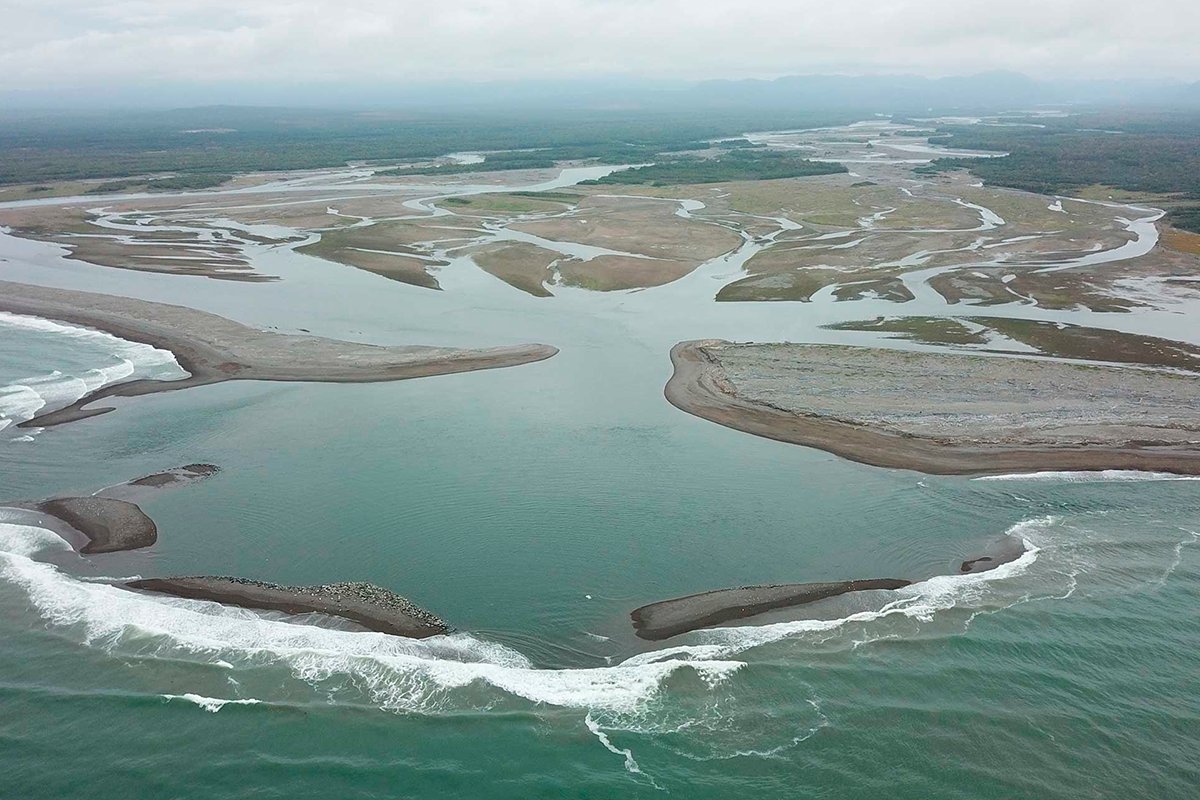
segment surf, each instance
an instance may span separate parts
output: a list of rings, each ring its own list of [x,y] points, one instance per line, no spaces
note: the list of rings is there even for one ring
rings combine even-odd
[[[15,356],[5,361],[16,363],[11,369],[22,370],[26,373],[0,377],[0,430],[29,420],[43,410],[65,406],[104,386],[130,379],[145,378],[168,380],[188,377],[171,352],[142,343],[129,341],[103,332],[32,316],[0,312],[0,331],[9,331]],[[37,372],[44,365],[48,371]]]

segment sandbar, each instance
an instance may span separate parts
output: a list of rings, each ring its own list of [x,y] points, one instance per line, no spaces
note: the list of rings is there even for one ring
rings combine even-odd
[[[380,382],[519,365],[543,360],[556,354],[558,349],[541,343],[480,349],[466,349],[420,346],[382,346],[263,331],[212,314],[180,306],[115,296],[0,281],[0,310],[52,319],[102,330],[122,338],[170,350],[190,377],[175,381],[136,380],[104,386],[61,409],[49,411],[19,424],[23,427],[48,427],[113,411],[111,407],[85,408],[101,398],[136,396],[234,380],[310,382]]]
[[[671,351],[674,372],[665,389],[666,399],[678,408],[730,428],[781,441],[818,448],[861,463],[938,474],[994,474],[1025,471],[1129,469],[1200,475],[1200,377],[1169,371],[1087,365],[1035,359],[904,351],[828,345],[736,344],[716,339],[678,343]]]
[[[910,585],[910,581],[898,579],[873,579],[827,582],[763,585],[715,590],[645,605],[630,613],[637,637],[649,640],[661,640],[694,630],[756,615],[767,611],[800,605],[855,591],[880,590],[894,590]]]
[[[157,540],[157,527],[151,518],[144,513],[140,507],[131,502],[112,498],[89,496],[56,498],[26,506],[51,515],[82,535],[88,541],[76,549],[83,554],[99,554],[137,549],[153,545]]]
[[[242,578],[202,576],[141,579],[125,583],[126,588],[192,599],[206,600],[245,608],[278,611],[290,614],[320,613],[350,620],[371,630],[393,635],[419,639],[445,633],[449,630],[445,622],[394,592],[363,582],[334,583],[311,586],[287,586]]]

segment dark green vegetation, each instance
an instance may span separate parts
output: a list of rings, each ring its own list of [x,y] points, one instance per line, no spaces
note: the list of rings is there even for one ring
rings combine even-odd
[[[788,153],[750,149],[736,149],[712,158],[678,157],[648,166],[625,170],[588,183],[597,184],[652,184],[658,186],[685,184],[712,183],[743,180],[764,180],[845,173],[848,169],[841,164],[811,161]]]
[[[108,181],[87,190],[86,194],[102,194],[129,190],[146,191],[189,191],[215,187],[231,179],[232,175],[212,173],[197,173],[145,180],[136,179]]]
[[[0,184],[122,177],[162,172],[182,174],[224,174],[261,170],[311,169],[355,162],[391,163],[426,160],[457,151],[530,151],[488,154],[491,169],[500,164],[550,165],[554,160],[597,159],[626,163],[648,160],[646,155],[692,149],[706,140],[738,136],[746,130],[806,127],[848,123],[863,115],[855,112],[759,111],[707,113],[695,112],[650,113],[532,112],[521,115],[405,112],[338,112],[317,110],[213,107],[158,112],[93,113],[89,114],[9,112],[0,116]],[[459,168],[441,167],[439,175]]]
[[[1024,121],[1043,126],[944,126],[930,142],[959,148],[1007,151],[1008,157],[989,159],[942,158],[917,171],[932,174],[946,169],[965,168],[992,184],[1047,194],[1070,194],[1084,187],[1101,185],[1138,193],[1167,195],[1168,220],[1174,227],[1200,232],[1200,113],[1126,113],[1108,112],[1077,115],[1063,118],[1032,118]]]
[[[1200,372],[1200,348],[1189,344],[1156,337],[1071,324],[1013,318],[981,317],[950,318],[915,316],[844,322],[822,326],[828,329],[885,333],[891,338],[904,339],[927,345],[950,346],[983,346],[996,352],[1018,352],[1006,345],[1004,337],[1035,349],[1041,354],[1053,357],[1171,368]]]
[[[712,146],[706,141],[687,140],[681,141],[665,141],[647,144],[607,143],[592,145],[574,145],[502,152],[483,153],[484,163],[428,165],[396,168],[376,173],[383,176],[439,175],[491,171],[550,168],[563,161],[591,161],[610,164],[624,164],[651,161],[664,154],[688,151],[700,151],[712,149],[739,149],[755,147],[744,138],[716,142]]]
[[[870,321],[850,321],[828,324],[822,327],[832,330],[864,331],[893,334],[890,338],[904,339],[926,344],[951,345],[982,345],[988,342],[987,332],[966,325],[954,318],[928,317],[903,317],[885,318],[881,317]]]

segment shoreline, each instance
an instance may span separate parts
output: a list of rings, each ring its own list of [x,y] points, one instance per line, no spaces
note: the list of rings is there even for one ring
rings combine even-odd
[[[665,398],[678,409],[716,424],[769,439],[816,448],[856,462],[879,467],[913,470],[934,475],[990,475],[1044,470],[1063,471],[1091,471],[1121,469],[1200,475],[1200,450],[1162,447],[1117,447],[1102,445],[1051,447],[999,445],[986,446],[945,443],[925,437],[882,430],[812,414],[797,413],[739,397],[717,358],[707,353],[705,347],[730,344],[721,340],[695,340],[678,343],[671,350],[673,372],[664,390]]]
[[[770,611],[802,605],[856,591],[893,590],[912,585],[908,580],[884,578],[878,579],[786,584],[774,584],[712,590],[644,605],[629,613],[636,635],[644,640],[659,641],[699,629],[712,627],[721,623],[748,618]]]
[[[441,619],[389,590],[362,582],[335,583],[310,586],[287,586],[242,578],[199,576],[140,579],[119,584],[131,590],[213,602],[244,608],[282,612],[288,614],[318,613],[347,619],[373,631],[402,637],[420,639],[447,633],[450,629]]]
[[[892,578],[867,579],[783,584],[767,584],[711,590],[647,604],[629,613],[636,635],[644,640],[659,641],[700,629],[709,628],[727,622],[752,618],[771,611],[795,607],[854,592],[900,589],[920,583],[929,578],[915,580]],[[1026,552],[1025,543],[1019,538],[1007,534],[990,543],[983,554],[962,561],[956,574],[960,576],[987,572],[1018,559]]]
[[[103,331],[117,337],[170,351],[190,376],[176,381],[137,379],[103,386],[60,409],[47,411],[21,423],[17,427],[49,427],[106,413],[113,407],[85,408],[106,397],[132,397],[235,380],[354,383],[382,382],[520,365],[548,359],[559,351],[551,345],[533,344],[476,349],[417,346],[383,346],[341,341],[312,336],[261,331],[217,315],[180,306],[109,295],[0,281],[0,311],[50,319]]]
[[[6,507],[36,512],[50,518],[42,520],[42,526],[60,536],[77,552],[83,555],[94,555],[142,549],[154,545],[158,537],[157,525],[136,503],[111,497],[93,496],[72,496],[54,498],[33,502],[17,502],[2,504]]]
[[[154,545],[158,537],[157,524],[143,510],[136,501],[161,491],[187,485],[207,479],[221,471],[215,464],[193,463],[147,475],[101,489],[90,495],[53,497],[37,501],[18,501],[3,506],[37,512],[46,516],[42,524],[62,537],[81,555],[93,555],[142,549]]]

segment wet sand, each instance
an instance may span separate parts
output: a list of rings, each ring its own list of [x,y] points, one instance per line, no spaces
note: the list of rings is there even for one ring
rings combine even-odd
[[[636,634],[640,638],[654,641],[668,638],[690,631],[752,616],[773,610],[805,604],[855,591],[880,590],[893,590],[910,585],[910,581],[898,579],[875,579],[831,582],[767,585],[715,590],[650,604],[634,610],[631,615]]]
[[[127,582],[126,588],[192,599],[206,600],[245,608],[276,611],[292,614],[320,613],[350,620],[371,630],[393,635],[420,639],[448,632],[448,626],[436,616],[416,606],[405,598],[390,591],[367,583],[339,583],[314,586],[292,587],[240,578],[203,576],[144,579]]]
[[[59,497],[33,502],[11,503],[10,507],[37,511],[50,516],[43,524],[64,538],[80,553],[89,555],[133,550],[151,546],[157,541],[157,525],[134,501],[164,489],[175,488],[203,480],[219,472],[217,465],[196,463],[166,470],[102,489],[89,496]]]
[[[52,319],[102,330],[122,338],[170,350],[190,377],[177,381],[135,380],[103,387],[64,408],[44,413],[22,423],[20,427],[47,427],[106,413],[111,407],[86,408],[104,397],[129,397],[235,380],[310,382],[380,382],[519,365],[543,360],[557,354],[557,349],[544,343],[480,349],[461,349],[418,346],[388,347],[261,331],[212,314],[178,306],[107,295],[50,288],[0,281],[0,310]]]
[[[147,547],[157,542],[157,526],[136,504],[122,500],[100,497],[67,497],[53,499],[26,506],[51,515],[82,535],[88,542],[77,548],[80,553],[89,555],[124,551]],[[64,536],[70,541],[76,537]]]
[[[678,343],[671,351],[674,372],[664,391],[668,401],[682,410],[727,427],[776,440],[818,448],[861,463],[938,474],[995,474],[1026,471],[1128,469],[1200,475],[1200,402],[1200,380],[1176,374],[1034,361],[812,345],[736,345],[716,339]],[[776,348],[775,367],[764,364],[759,382],[774,382],[783,400],[764,401],[761,394],[751,396],[728,375],[721,355],[736,349]],[[935,390],[916,383],[928,380],[931,365],[947,363],[963,367],[963,375],[938,381]],[[930,419],[950,404],[961,402],[965,410],[948,424]],[[893,425],[888,416],[902,399],[910,404],[909,415]],[[829,369],[842,357],[856,360],[849,368]],[[1093,397],[1077,388],[1093,384],[1104,388]],[[1014,374],[993,382],[988,376],[1006,370]],[[969,390],[975,393],[968,403],[956,393]],[[788,387],[804,389],[794,398],[787,396]],[[990,391],[1013,395],[987,400]],[[1147,407],[1168,416],[1150,418]],[[1075,421],[1085,411],[1089,421]],[[792,381],[803,376],[803,387]]]

